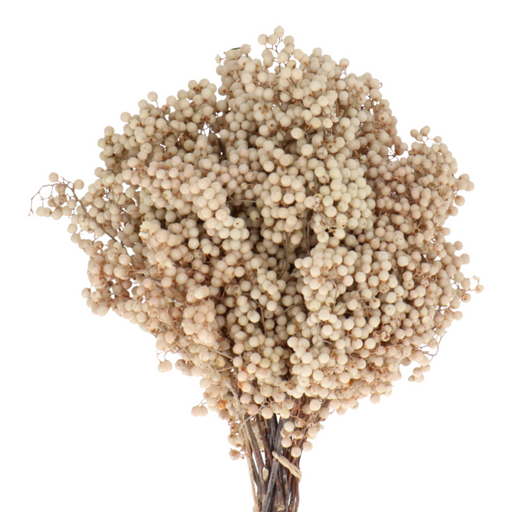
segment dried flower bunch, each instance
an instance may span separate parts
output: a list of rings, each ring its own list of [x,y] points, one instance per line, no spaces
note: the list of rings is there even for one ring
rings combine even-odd
[[[70,182],[51,173],[51,194],[37,210],[41,216],[70,217],[71,239],[90,257],[88,272],[91,286],[82,292],[94,314],[105,315],[110,309],[155,336],[161,371],[172,369],[167,352],[181,355],[175,366],[185,374],[200,377],[206,405],[196,405],[191,413],[202,417],[209,409],[230,423],[231,458],[248,457],[257,509],[296,511],[298,504],[299,461],[302,451],[309,451],[322,423],[333,411],[342,414],[366,396],[375,404],[401,377],[400,366],[417,363],[409,380],[421,382],[440,341],[453,320],[461,318],[459,306],[470,299],[472,285],[460,268],[469,261],[460,242],[448,243],[445,222],[465,202],[460,193],[474,188],[467,174],[457,175],[457,163],[439,136],[430,140],[428,127],[410,133],[416,140],[410,149],[397,135],[397,122],[381,92],[381,82],[368,73],[358,76],[347,71],[349,60],[335,61],[318,47],[309,55],[294,47],[294,39],[278,27],[271,36],[261,35],[258,40],[264,47],[260,59],[251,57],[249,45],[227,51],[224,58],[217,57],[220,89],[205,79],[193,82],[159,106],[156,92],[139,102],[138,114],[122,113],[122,134],[107,126],[99,143],[104,166],[95,170],[97,179],[80,198],[83,181]]]

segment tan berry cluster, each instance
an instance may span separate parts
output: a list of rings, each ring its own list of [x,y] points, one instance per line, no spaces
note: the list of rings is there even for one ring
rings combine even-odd
[[[122,133],[109,126],[99,144],[104,167],[96,169],[96,180],[82,197],[76,196],[83,182],[71,183],[52,174],[52,195],[36,213],[55,218],[70,216],[72,239],[90,256],[88,271],[91,287],[82,292],[93,312],[103,316],[110,309],[155,336],[158,354],[176,353],[182,356],[175,365],[185,374],[200,377],[206,403],[192,408],[193,415],[205,415],[208,408],[230,422],[233,459],[244,453],[242,425],[247,417],[286,419],[281,432],[283,453],[298,459],[333,410],[341,414],[367,396],[375,404],[401,377],[400,366],[417,363],[410,380],[421,382],[440,340],[454,319],[460,319],[459,304],[470,299],[471,284],[460,268],[469,261],[460,242],[448,243],[445,222],[465,202],[460,193],[474,188],[467,174],[457,175],[457,163],[439,136],[430,140],[428,127],[410,132],[417,142],[409,149],[397,134],[397,122],[381,92],[381,82],[368,73],[360,76],[348,72],[348,59],[334,60],[317,48],[307,56],[279,26],[271,35],[258,37],[264,48],[260,58],[251,58],[249,45],[227,51],[224,58],[217,57],[220,89],[205,79],[193,82],[159,106],[156,92],[139,102],[138,114],[122,113]],[[160,371],[172,369],[172,363],[161,356]]]

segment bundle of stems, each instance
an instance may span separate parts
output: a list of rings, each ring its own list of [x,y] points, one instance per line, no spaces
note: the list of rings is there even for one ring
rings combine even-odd
[[[281,430],[286,420],[275,416],[268,420],[257,415],[250,417],[246,415],[243,432],[245,444],[244,450],[249,467],[251,483],[255,505],[254,512],[297,512],[299,504],[299,484],[301,477],[301,472],[299,468],[300,457],[295,458],[291,456],[290,450],[282,447],[282,442]]]

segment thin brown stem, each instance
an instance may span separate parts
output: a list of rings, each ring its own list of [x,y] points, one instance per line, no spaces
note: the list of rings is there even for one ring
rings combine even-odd
[[[267,465],[269,465],[272,458],[271,451],[269,446],[267,442],[266,436],[263,428],[262,423],[258,417],[257,420],[257,425],[260,437],[262,441],[266,457]]]
[[[264,499],[262,512],[272,512],[271,506],[272,506],[274,501],[273,496],[275,481],[277,475],[277,471],[279,466],[279,461],[274,460],[272,464],[272,468],[268,482],[266,491]]]
[[[251,462],[253,458],[249,455],[251,454],[246,454],[247,464],[248,464],[250,480],[253,497],[255,504],[258,504],[258,497],[260,493],[260,491],[256,492],[255,485],[254,474]]]
[[[263,477],[263,471],[264,465],[259,446],[256,438],[253,431],[250,420],[249,416],[246,416],[245,428],[246,428],[249,435],[249,439],[252,446],[252,452],[254,455],[258,469],[258,476],[260,492],[263,493],[265,489],[265,483]]]

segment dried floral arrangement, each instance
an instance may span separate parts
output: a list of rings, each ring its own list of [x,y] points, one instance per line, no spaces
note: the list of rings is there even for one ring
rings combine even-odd
[[[71,240],[90,257],[87,271],[91,286],[82,292],[94,314],[104,315],[111,310],[155,336],[160,372],[173,369],[167,353],[181,356],[174,365],[185,374],[199,377],[205,400],[191,409],[194,417],[213,411],[229,423],[230,457],[247,459],[256,511],[297,511],[299,503],[300,459],[332,412],[342,414],[367,396],[374,403],[391,394],[393,383],[401,378],[400,366],[417,363],[408,380],[421,382],[448,326],[462,315],[458,308],[483,286],[473,285],[460,269],[470,261],[460,242],[448,243],[445,221],[465,203],[460,193],[474,188],[467,174],[457,175],[457,163],[440,137],[429,138],[429,127],[410,132],[415,141],[410,148],[401,139],[388,101],[382,98],[381,82],[368,73],[359,76],[348,72],[348,59],[336,61],[317,47],[309,56],[295,47],[294,39],[277,26],[272,35],[260,35],[261,58],[251,58],[249,44],[227,51],[224,58],[217,57],[220,89],[206,79],[195,81],[160,105],[154,91],[138,103],[138,114],[122,113],[122,134],[108,126],[99,142],[103,166],[95,170],[96,179],[82,196],[83,180],[71,182],[53,173],[37,195],[43,201],[36,214],[56,219],[69,217]]]

